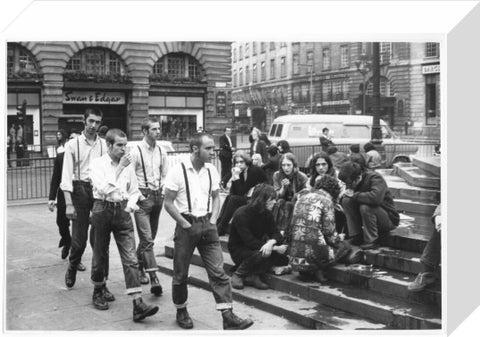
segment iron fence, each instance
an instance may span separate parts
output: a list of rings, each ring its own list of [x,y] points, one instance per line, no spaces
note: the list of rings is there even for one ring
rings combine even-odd
[[[30,158],[26,159],[16,159],[8,160],[7,179],[7,201],[43,198],[47,198],[49,194],[50,183],[53,169],[54,158]],[[435,152],[437,144],[429,143],[414,143],[415,151],[412,153],[412,144],[386,145],[384,154],[387,158],[389,154],[391,159],[396,155],[407,153],[413,154],[420,156],[432,156]],[[308,158],[317,152],[321,151],[320,145],[315,145],[311,146],[304,146],[292,147],[292,151],[298,159],[300,167],[305,167],[307,163]],[[168,164],[170,168],[183,159],[189,157],[189,152],[185,151],[168,152]],[[217,150],[212,163],[220,173],[221,165]],[[342,152],[348,153],[350,144],[337,145],[338,150]],[[248,153],[249,149],[243,148],[239,150],[243,150]]]

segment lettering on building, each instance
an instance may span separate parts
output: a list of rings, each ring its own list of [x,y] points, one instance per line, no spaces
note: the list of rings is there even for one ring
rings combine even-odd
[[[88,104],[111,105],[121,105],[125,104],[125,98],[124,93],[118,92],[89,91],[64,91],[63,104]]]

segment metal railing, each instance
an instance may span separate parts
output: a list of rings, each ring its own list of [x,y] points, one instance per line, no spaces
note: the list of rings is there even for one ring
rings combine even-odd
[[[16,159],[8,160],[7,179],[7,201],[32,199],[41,198],[47,198],[49,194],[50,183],[53,169],[54,158],[32,158],[28,159]],[[320,145],[314,145],[312,146],[304,146],[292,147],[292,151],[296,156],[301,167],[305,167],[307,159],[315,153],[321,151]],[[397,144],[395,145],[385,145],[385,153],[390,155],[401,154],[411,152],[412,144]],[[435,147],[439,144],[425,143],[415,143],[414,146],[417,147],[415,154],[419,156],[432,156],[435,151]],[[177,163],[184,158],[188,158],[190,152],[184,151],[168,152],[168,165],[170,169]],[[221,165],[217,151],[212,163],[220,173]],[[342,144],[337,146],[338,150],[347,153],[351,144]],[[243,150],[248,153],[249,149],[243,148],[239,150]]]

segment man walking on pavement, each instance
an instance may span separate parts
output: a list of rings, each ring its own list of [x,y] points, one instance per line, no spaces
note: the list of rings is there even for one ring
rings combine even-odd
[[[137,258],[139,263],[140,277],[141,284],[148,284],[149,280],[146,275],[145,271],[149,273],[151,285],[151,292],[157,296],[162,295],[162,288],[156,274],[158,269],[153,248],[156,235],[158,230],[159,218],[163,203],[162,188],[163,181],[166,175],[167,167],[167,159],[166,152],[159,147],[156,142],[161,133],[161,129],[158,119],[154,117],[148,117],[142,120],[142,132],[144,135],[143,141],[131,150],[132,164],[136,174],[140,191],[145,200],[138,201],[139,210],[134,213],[138,236],[140,241],[137,250]]]
[[[216,226],[216,221],[220,210],[219,187],[220,179],[216,168],[210,163],[214,153],[215,144],[212,136],[206,133],[195,133],[190,141],[191,154],[189,159],[184,160],[169,171],[165,183],[165,208],[176,222],[174,241],[174,261],[172,287],[172,297],[177,310],[176,319],[179,326],[185,329],[193,329],[193,322],[187,311],[187,302],[188,294],[187,283],[189,266],[194,249],[197,248],[207,271],[210,283],[216,303],[216,309],[222,312],[224,329],[246,329],[252,325],[253,321],[249,319],[241,319],[232,312],[232,294],[230,278],[226,274],[223,268],[223,257]]]
[[[99,109],[93,108],[87,108],[84,114],[84,120],[85,128],[81,135],[71,140],[65,144],[65,150],[62,174],[62,181],[60,186],[64,193],[66,208],[66,217],[72,220],[72,235],[69,263],[65,276],[65,283],[68,288],[73,287],[75,283],[77,270],[86,270],[81,263],[81,259],[86,247],[88,232],[90,212],[93,205],[93,199],[91,182],[89,177],[90,171],[90,164],[92,160],[106,154],[107,150],[107,146],[104,139],[97,136],[97,130],[102,122],[103,114]],[[110,301],[114,301],[114,297],[105,286],[104,289],[105,295]],[[108,262],[105,271],[108,275]],[[93,236],[91,231],[91,244],[93,248],[92,240]]]
[[[227,183],[224,180],[227,174],[230,173],[232,166],[232,159],[234,150],[231,138],[230,139],[231,132],[231,128],[225,128],[224,134],[219,139],[219,147],[220,149],[219,156],[221,163],[221,179],[223,183]]]
[[[127,292],[133,299],[133,320],[137,322],[149,316],[153,315],[158,311],[158,307],[144,304],[141,294],[142,290],[139,278],[138,263],[136,256],[134,230],[130,213],[138,208],[136,204],[141,194],[138,188],[138,184],[134,170],[131,164],[131,156],[126,154],[127,138],[126,134],[118,129],[112,129],[107,132],[106,137],[108,152],[99,158],[92,160],[90,168],[90,173],[93,189],[94,202],[92,212],[92,225],[95,229],[94,249],[91,278],[94,285],[93,302],[96,309],[103,310],[108,310],[108,301],[105,297],[105,266],[108,260],[108,253],[110,236],[112,232],[117,244],[123,268]]]

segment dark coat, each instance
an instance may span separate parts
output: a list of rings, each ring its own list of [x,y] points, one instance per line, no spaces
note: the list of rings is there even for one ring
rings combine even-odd
[[[264,171],[259,167],[254,166],[250,166],[247,170],[247,177],[246,182],[243,178],[243,173],[240,174],[240,179],[233,181],[230,190],[230,194],[235,195],[241,196],[245,196],[250,189],[256,185],[267,181],[267,179]]]
[[[319,138],[322,149],[322,151],[327,152],[329,146],[334,145],[333,141],[329,139],[323,134]]]
[[[229,144],[227,136],[225,134],[219,137],[219,149],[220,147],[219,157],[222,159],[231,160],[233,155],[231,146]]]
[[[58,153],[54,161],[54,166],[51,181],[50,187],[49,200],[53,200],[57,199],[57,207],[65,206],[65,201],[63,191],[59,187],[61,182],[64,156],[64,152]]]
[[[394,226],[398,226],[399,222],[399,214],[395,207],[391,192],[390,192],[384,179],[379,173],[373,172],[363,173],[362,180],[355,189],[352,199],[358,203],[382,207],[388,214]]]
[[[257,153],[261,155],[262,159],[262,163],[263,161],[265,163],[267,160],[267,146],[265,142],[261,140],[258,140],[257,145],[254,149],[254,142],[251,143],[250,148],[250,156],[253,156],[253,154]]]
[[[269,157],[267,163],[262,166],[263,171],[264,170],[267,177],[267,182],[271,185],[273,185],[273,176],[275,172],[279,170],[280,164],[280,154],[278,154],[273,157]]]
[[[245,259],[251,256],[258,251],[269,239],[275,239],[279,245],[284,238],[276,228],[273,216],[270,211],[265,211],[260,213],[254,208],[248,205],[246,205],[239,208],[235,213],[232,220],[228,245],[228,249],[234,263],[238,266]]]

